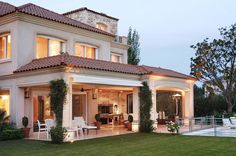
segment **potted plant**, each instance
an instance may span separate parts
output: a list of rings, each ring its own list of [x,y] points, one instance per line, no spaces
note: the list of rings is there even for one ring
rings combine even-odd
[[[171,121],[169,122],[168,122],[166,126],[167,126],[167,130],[172,134],[176,134],[174,133],[178,134],[179,132],[179,130],[180,126],[176,123]]]
[[[98,131],[100,128],[102,123],[100,119],[100,115],[98,114],[95,115],[95,121],[96,119],[95,126],[96,124]]]
[[[28,138],[29,136],[30,128],[27,128],[28,124],[28,119],[25,115],[22,119],[22,125],[25,127],[21,129],[22,131],[22,135],[23,133],[24,138]]]
[[[128,131],[132,131],[132,128],[133,116],[131,115],[128,116],[128,120],[129,122],[127,124]]]

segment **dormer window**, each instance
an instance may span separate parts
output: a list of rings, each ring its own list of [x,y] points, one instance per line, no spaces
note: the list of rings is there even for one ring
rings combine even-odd
[[[11,52],[11,38],[10,34],[6,33],[8,34],[4,34],[0,35],[0,60],[6,60],[10,59],[11,55],[10,50]]]
[[[103,23],[98,22],[97,24],[96,22],[96,28],[101,29],[99,30],[107,31],[107,25]]]
[[[80,43],[76,43],[75,46],[75,55],[81,57],[89,58],[93,59],[97,59],[98,57],[98,48],[94,46],[87,44]]]
[[[58,55],[63,52],[65,52],[66,46],[65,41],[60,39],[51,37],[38,35],[36,39],[36,58],[43,58],[45,57]]]

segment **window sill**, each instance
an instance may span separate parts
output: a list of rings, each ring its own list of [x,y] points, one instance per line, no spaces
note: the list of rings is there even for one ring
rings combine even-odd
[[[13,61],[10,59],[3,59],[1,60],[0,58],[0,64],[2,64],[7,63]]]

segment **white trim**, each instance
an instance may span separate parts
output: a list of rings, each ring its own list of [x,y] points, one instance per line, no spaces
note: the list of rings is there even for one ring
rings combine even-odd
[[[73,76],[73,82],[76,83],[83,83],[100,84],[110,85],[123,86],[133,86],[137,87],[142,86],[142,81],[136,80],[130,80],[118,78],[107,77],[95,76],[80,75],[77,75]]]
[[[43,38],[51,40],[56,40],[61,42],[65,42],[67,41],[56,37],[53,37],[45,35],[37,35],[37,37]]]

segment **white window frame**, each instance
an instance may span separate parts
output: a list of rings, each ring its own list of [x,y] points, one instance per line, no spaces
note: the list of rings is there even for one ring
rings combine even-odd
[[[0,35],[0,37],[3,37],[5,39],[4,44],[4,48],[5,46],[4,50],[4,54],[5,58],[0,58],[0,61],[4,61],[12,59],[11,58],[7,58],[7,51],[8,53],[7,49],[8,51],[7,46],[7,41],[8,43],[7,38],[8,40],[7,36],[10,36],[10,40],[11,38],[11,37],[10,33],[4,33]],[[10,45],[11,47],[11,42]],[[10,52],[11,54],[11,51]]]
[[[88,44],[79,42],[74,43],[76,44],[80,44],[80,45],[85,47],[83,53],[82,57],[88,58],[87,55],[87,47],[92,48],[96,49],[95,50],[95,59],[98,59],[98,47]]]
[[[52,56],[51,45],[51,40],[55,40],[60,42],[61,44],[61,52],[66,52],[66,40],[64,40],[59,38],[43,35],[37,35],[36,38],[38,37],[48,39],[48,52],[47,57],[48,57]],[[37,51],[36,52],[37,54]]]
[[[111,52],[110,56],[111,54],[110,59],[112,62],[112,55],[118,56],[119,58],[119,62],[115,62],[118,63],[123,63],[123,56],[124,55],[120,54],[117,53]]]

